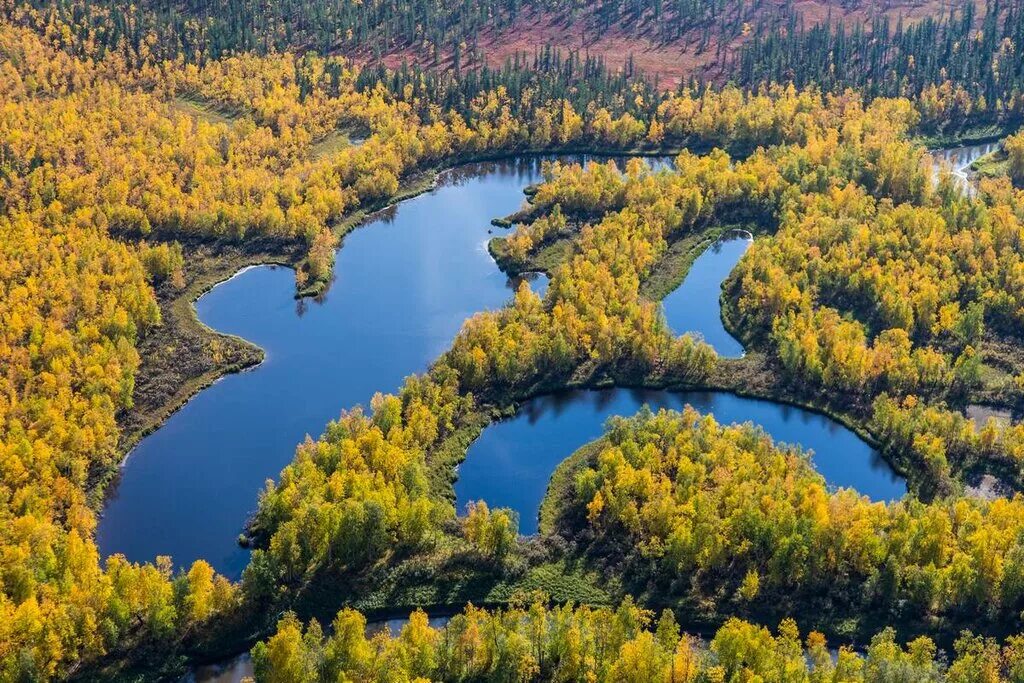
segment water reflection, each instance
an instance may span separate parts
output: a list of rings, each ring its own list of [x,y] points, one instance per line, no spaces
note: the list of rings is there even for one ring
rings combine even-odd
[[[212,328],[248,339],[266,350],[266,362],[252,371],[227,377],[203,391],[138,446],[125,463],[120,481],[112,487],[96,538],[103,554],[123,553],[132,561],[151,561],[158,555],[171,555],[179,568],[201,557],[230,577],[239,577],[249,554],[235,542],[265,480],[278,474],[307,434],[317,435],[344,408],[367,403],[374,392],[397,390],[405,376],[424,369],[450,345],[463,321],[474,313],[503,306],[519,282],[502,275],[485,249],[492,216],[508,214],[523,205],[522,187],[540,178],[541,158],[533,158],[478,165],[442,175],[437,189],[375,215],[368,225],[347,235],[338,253],[333,286],[319,300],[295,302],[292,270],[271,266],[246,269],[207,293],[195,304],[199,318]],[[525,278],[542,293],[548,278],[534,274]]]
[[[995,141],[930,151],[936,163],[935,172],[935,177],[937,181],[939,171],[944,166],[950,168],[955,182],[967,195],[972,197],[977,194],[977,189],[970,179],[970,166],[980,158],[998,150],[1001,142]]]
[[[266,361],[253,371],[227,376],[196,396],[136,448],[124,464],[119,481],[111,486],[96,537],[103,556],[121,552],[133,561],[152,561],[157,555],[170,555],[178,568],[202,557],[231,579],[239,577],[249,554],[235,542],[267,478],[276,477],[307,434],[316,435],[343,409],[366,403],[376,391],[395,391],[407,375],[425,370],[449,345],[465,319],[478,312],[503,306],[520,281],[501,274],[486,249],[492,217],[506,215],[523,206],[523,187],[539,181],[545,157],[532,156],[463,166],[441,175],[436,189],[375,214],[366,226],[347,235],[337,255],[333,285],[316,301],[294,301],[294,273],[288,268],[265,266],[245,269],[201,297],[196,304],[198,318],[215,330],[240,336],[265,349]],[[539,293],[546,291],[547,278],[539,273],[522,276]],[[667,158],[649,161],[659,167],[671,162]],[[573,156],[568,161],[586,161],[589,157]]]
[[[683,283],[666,297],[662,303],[666,319],[670,327],[678,334],[689,332],[697,333],[722,357],[741,357],[744,351],[742,344],[726,331],[721,318],[720,296],[722,284],[753,242],[752,234],[744,230],[731,230],[718,239],[694,261]]]
[[[752,422],[760,426],[777,441],[798,445],[813,452],[812,463],[832,487],[851,487],[874,500],[896,500],[906,493],[905,481],[892,470],[876,451],[843,425],[827,417],[797,407],[720,392],[679,392],[614,389],[609,390],[564,392],[527,401],[513,418],[489,426],[472,445],[459,469],[455,490],[460,514],[470,500],[484,500],[491,506],[512,508],[519,513],[521,534],[537,532],[537,514],[551,475],[556,466],[578,448],[601,435],[605,421],[612,415],[634,415],[644,404],[655,410],[666,408],[678,410],[689,404],[702,413],[712,413],[720,423]]]

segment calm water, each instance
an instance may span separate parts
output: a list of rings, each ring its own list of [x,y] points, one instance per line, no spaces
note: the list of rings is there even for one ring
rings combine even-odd
[[[979,429],[986,424],[989,419],[994,419],[1005,424],[1009,424],[1013,422],[1013,412],[1009,409],[980,404],[971,404],[966,406],[965,413],[966,417],[973,420]]]
[[[998,150],[1001,143],[996,141],[951,148],[941,149],[931,151],[932,157],[940,164],[935,167],[937,173],[942,164],[948,165],[951,169],[954,177],[959,185],[970,196],[974,196],[977,191],[976,187],[969,179],[970,166],[978,159]]]
[[[504,305],[516,285],[500,273],[487,252],[491,218],[515,211],[523,201],[522,188],[540,179],[540,159],[470,165],[445,174],[437,190],[402,203],[346,237],[337,257],[336,280],[321,302],[295,302],[292,270],[265,266],[245,270],[202,297],[196,305],[200,319],[212,328],[248,339],[266,350],[266,362],[249,372],[228,376],[199,394],[138,446],[125,463],[119,483],[113,487],[96,535],[102,554],[122,553],[135,562],[169,554],[180,568],[201,557],[230,578],[239,576],[249,555],[235,543],[266,479],[276,477],[306,434],[316,435],[344,408],[367,403],[374,392],[397,390],[405,376],[423,370],[447,348],[464,320],[474,313]],[[480,497],[499,505],[512,505],[522,512],[524,532],[534,528],[536,508],[554,465],[598,433],[607,414],[634,412],[643,401],[553,399],[536,403],[517,418],[490,428],[472,448],[458,484],[459,502]],[[764,425],[774,436],[838,456],[850,472],[870,472],[873,453],[850,433],[822,418],[784,407],[725,396],[691,400],[728,421],[751,419]],[[678,332],[695,331],[711,339],[719,328],[718,275],[711,296],[693,297],[706,305],[672,322]],[[832,483],[852,485],[873,496],[895,497],[901,485],[877,494],[867,475],[841,479],[825,471]],[[530,285],[543,292],[547,278],[537,275]],[[682,399],[665,398],[669,405],[682,405]]]
[[[216,330],[242,336],[266,350],[266,362],[251,371],[226,377],[199,394],[133,451],[109,499],[96,536],[103,554],[122,553],[135,562],[170,554],[178,567],[204,557],[229,577],[238,577],[249,556],[235,542],[265,480],[276,476],[307,433],[315,435],[344,408],[367,402],[375,391],[395,391],[405,376],[423,370],[447,347],[466,317],[505,304],[515,285],[499,272],[486,250],[491,218],[509,214],[522,204],[522,187],[540,180],[540,159],[532,159],[466,166],[444,175],[437,190],[402,203],[346,237],[337,257],[336,280],[321,302],[295,302],[292,270],[272,267],[248,268],[202,297],[195,306],[201,320]],[[902,496],[906,488],[869,447],[837,423],[799,409],[725,394],[612,391],[566,394],[530,401],[514,419],[492,425],[472,446],[455,485],[460,507],[473,498],[519,510],[523,533],[535,532],[537,509],[553,468],[581,445],[598,436],[608,415],[633,413],[642,406],[681,408],[686,402],[727,422],[753,420],[779,440],[797,442],[824,455],[814,460],[831,484],[852,486],[878,500]],[[676,295],[695,289],[679,309],[670,301],[673,330],[698,332],[729,356],[719,314],[720,283],[745,246],[741,240],[725,242],[699,259],[693,269],[714,282],[687,281]],[[245,655],[226,666],[197,668],[191,680],[237,681],[252,671]],[[535,291],[544,292],[548,281],[542,274],[525,276]],[[649,161],[657,169],[670,165],[667,159]]]
[[[397,390],[405,376],[422,371],[447,348],[464,320],[474,313],[503,306],[516,284],[501,274],[486,250],[493,217],[507,215],[522,206],[524,187],[540,180],[541,159],[535,158],[463,166],[443,175],[436,190],[401,203],[347,236],[336,258],[336,280],[321,302],[295,302],[293,272],[288,268],[260,267],[245,270],[200,298],[196,305],[199,318],[213,329],[247,338],[267,351],[265,363],[250,371],[226,377],[199,394],[133,451],[110,495],[96,535],[103,556],[121,552],[133,561],[151,561],[158,555],[170,555],[180,568],[201,557],[230,578],[239,576],[249,557],[236,541],[266,479],[276,477],[307,433],[316,436],[341,409],[367,403],[374,392]],[[525,276],[535,290],[543,293],[548,279],[539,273]],[[667,159],[650,159],[656,169],[669,165]]]
[[[851,487],[874,500],[896,500],[906,493],[905,483],[881,458],[878,453],[847,428],[824,416],[794,407],[717,392],[674,392],[615,389],[569,392],[528,401],[513,418],[489,426],[470,448],[455,485],[458,510],[463,512],[468,501],[484,499],[491,507],[510,507],[520,514],[520,533],[531,534],[537,531],[537,513],[554,467],[581,446],[601,435],[605,421],[613,415],[632,415],[645,404],[656,410],[661,408],[680,409],[689,404],[702,413],[712,413],[720,423],[752,422],[763,427],[776,441],[797,444],[813,451],[813,464],[833,487]]]
[[[726,331],[722,323],[719,303],[722,284],[737,263],[752,243],[752,236],[747,231],[735,230],[724,235],[703,252],[693,263],[683,283],[663,300],[663,308],[668,324],[677,334],[699,330],[705,341],[712,346],[719,355],[725,357],[741,357],[744,351],[742,345]]]
[[[252,371],[226,377],[198,395],[139,445],[126,461],[119,484],[112,490],[96,536],[103,555],[122,552],[133,561],[153,560],[156,555],[171,555],[179,567],[203,557],[228,576],[238,577],[249,555],[235,542],[266,478],[276,477],[306,434],[317,435],[344,408],[367,402],[374,392],[397,390],[405,376],[422,370],[447,348],[464,320],[478,311],[499,307],[510,298],[512,284],[496,267],[486,250],[491,218],[515,211],[523,201],[522,187],[539,179],[539,159],[464,167],[445,175],[437,190],[405,202],[347,236],[337,256],[336,280],[322,302],[295,302],[293,272],[287,268],[261,267],[245,270],[202,297],[196,305],[200,319],[210,327],[248,339],[266,350],[266,362]],[[537,275],[534,287],[543,288],[546,279]]]

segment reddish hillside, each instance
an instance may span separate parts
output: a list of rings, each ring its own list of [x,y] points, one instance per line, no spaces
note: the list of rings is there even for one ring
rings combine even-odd
[[[480,34],[477,47],[490,66],[499,66],[517,53],[531,56],[546,45],[602,57],[611,69],[623,68],[632,56],[635,67],[650,75],[657,75],[662,86],[673,87],[692,74],[719,79],[738,47],[746,40],[750,32],[739,34],[720,47],[716,42],[717,31],[710,31],[711,36],[706,45],[701,46],[703,31],[699,28],[690,30],[678,39],[667,42],[659,39],[652,17],[623,23],[603,32],[595,29],[596,23],[590,14],[584,13],[571,19],[548,12],[524,10],[512,25],[498,29],[487,29]],[[901,17],[906,22],[914,22],[929,16],[939,17],[947,14],[951,6],[949,0],[851,0],[843,3],[824,0],[796,0],[791,6],[807,28],[831,19],[842,21],[847,26],[869,24],[873,17],[884,15],[894,21]],[[759,23],[771,26],[784,26],[789,6],[783,2],[775,0],[759,5],[740,21],[735,17],[715,18],[753,27]],[[451,66],[452,56],[450,51],[443,54],[440,65],[430,55],[409,47],[396,47],[384,56],[384,63],[393,68],[404,63],[426,67]],[[979,18],[984,13],[984,5],[979,1]]]

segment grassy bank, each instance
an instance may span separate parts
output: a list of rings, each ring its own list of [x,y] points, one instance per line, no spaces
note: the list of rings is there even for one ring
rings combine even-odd
[[[1009,172],[1009,163],[1007,155],[1004,150],[1000,149],[974,161],[970,166],[970,170],[975,176],[986,178],[994,178],[1006,176]]]

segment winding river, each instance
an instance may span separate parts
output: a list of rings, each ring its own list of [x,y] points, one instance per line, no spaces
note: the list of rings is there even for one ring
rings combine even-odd
[[[491,507],[510,507],[519,513],[521,534],[536,534],[539,508],[555,466],[581,446],[601,435],[605,421],[613,415],[633,415],[645,404],[653,410],[664,408],[680,410],[686,405],[713,416],[721,423],[754,422],[777,441],[792,443],[812,451],[812,463],[832,486],[854,488],[873,500],[895,500],[907,493],[905,483],[875,451],[853,432],[828,417],[787,405],[720,392],[679,392],[613,389],[597,391],[572,391],[527,401],[515,417],[490,426],[470,447],[455,486],[460,513],[470,500],[484,499]]]
[[[266,480],[279,474],[307,433],[316,436],[341,409],[367,403],[376,391],[396,391],[405,376],[423,370],[448,347],[464,320],[476,312],[502,306],[510,297],[514,284],[497,269],[486,248],[492,217],[513,212],[523,204],[523,187],[540,179],[540,160],[533,159],[472,165],[442,175],[436,189],[376,215],[367,225],[347,235],[336,257],[336,280],[321,301],[294,301],[294,276],[291,269],[270,266],[246,269],[204,295],[195,303],[199,318],[210,327],[248,339],[266,350],[266,361],[250,371],[226,377],[196,396],[130,454],[110,495],[96,535],[103,556],[121,552],[134,561],[151,561],[158,555],[171,555],[179,568],[203,557],[227,577],[239,577],[249,554],[235,542]]]
[[[336,280],[321,302],[295,302],[292,270],[263,266],[245,270],[205,294],[195,305],[201,320],[212,328],[249,339],[266,350],[266,361],[254,370],[227,377],[200,393],[132,452],[110,496],[96,536],[103,554],[123,553],[132,561],[152,560],[156,555],[171,555],[179,568],[203,557],[227,577],[239,577],[249,554],[235,542],[264,482],[278,474],[306,434],[316,435],[344,407],[366,404],[375,391],[395,391],[405,376],[423,370],[448,346],[466,317],[505,304],[515,284],[501,274],[486,251],[490,218],[514,212],[523,202],[522,188],[540,179],[540,159],[534,158],[469,165],[442,175],[437,188],[383,212],[346,237],[337,257]],[[515,418],[492,426],[472,445],[457,482],[459,503],[478,498],[519,510],[523,533],[535,530],[537,506],[554,465],[596,435],[608,415],[633,413],[642,405],[681,407],[686,402],[727,422],[754,420],[778,440],[814,449],[814,461],[832,485],[852,486],[875,499],[896,498],[904,492],[903,484],[864,442],[836,422],[801,409],[719,393],[682,394],[611,391],[562,395],[530,401]],[[671,316],[673,330],[699,332],[725,355],[737,355],[719,318],[719,284],[743,252],[726,243],[712,249],[708,272],[703,256],[680,289],[689,313]],[[705,293],[690,279],[711,277],[713,293]],[[542,277],[530,285],[542,290],[546,282]]]

